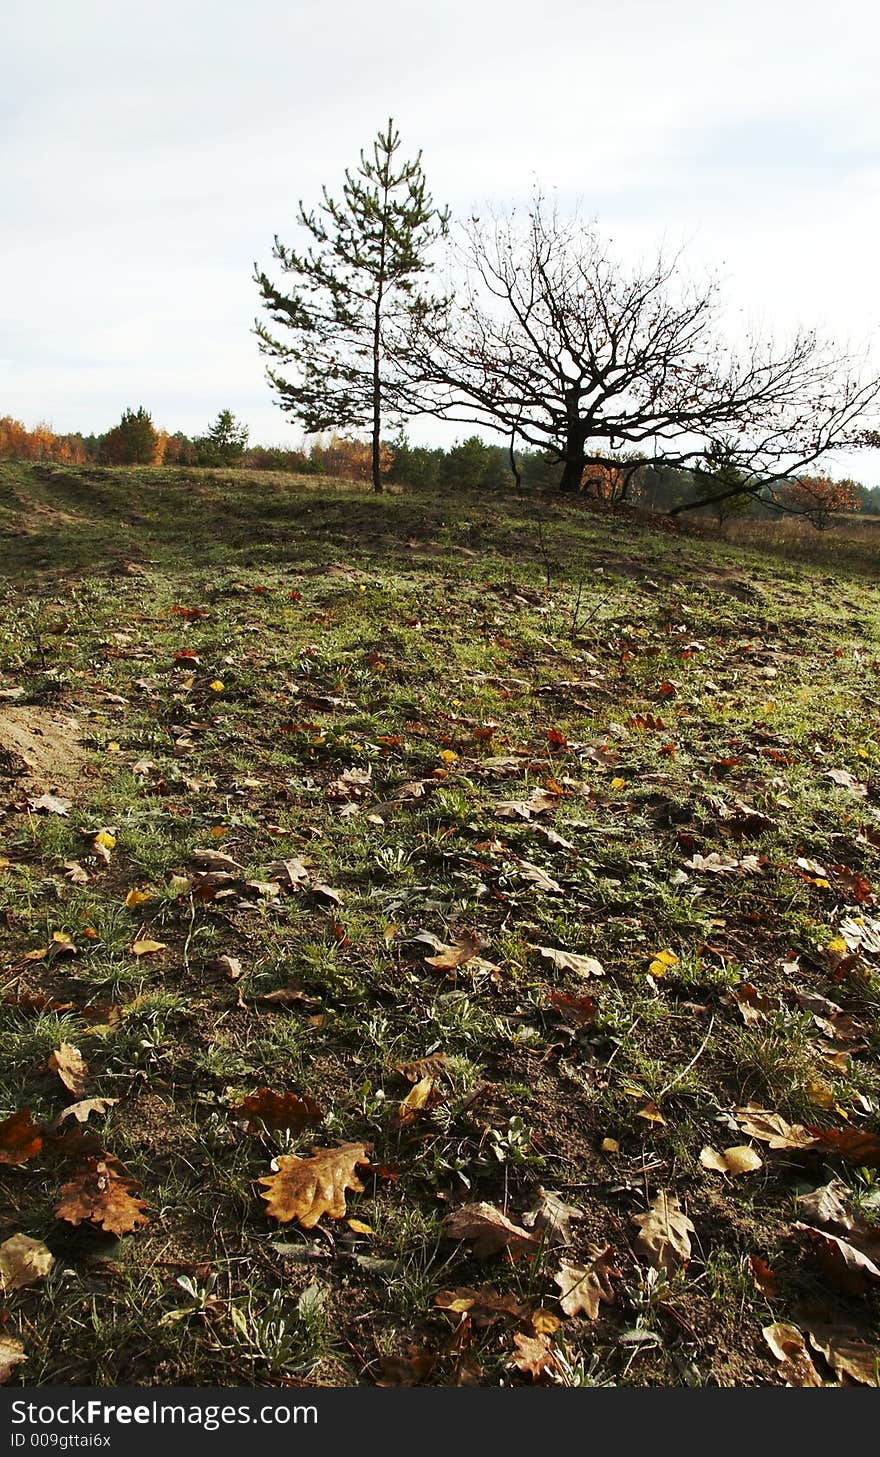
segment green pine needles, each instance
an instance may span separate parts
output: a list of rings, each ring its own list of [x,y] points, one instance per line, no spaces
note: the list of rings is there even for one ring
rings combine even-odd
[[[323,202],[312,212],[299,203],[298,223],[313,239],[306,252],[298,253],[275,237],[273,257],[280,266],[283,281],[278,286],[255,265],[255,280],[271,322],[254,325],[262,353],[275,362],[266,370],[281,408],[297,418],[308,433],[331,429],[370,429],[372,441],[372,481],[375,492],[382,490],[380,445],[383,422],[419,412],[418,401],[397,362],[413,320],[440,319],[448,302],[427,292],[431,245],[447,233],[449,210],[435,206],[421,167],[421,152],[411,161],[399,161],[400,137],[390,117],[386,128],[375,137],[371,157],[362,152],[356,173],[346,172],[342,198],[338,202],[323,188]]]

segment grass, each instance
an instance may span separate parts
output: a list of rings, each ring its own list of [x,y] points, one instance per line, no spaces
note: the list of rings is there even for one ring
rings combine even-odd
[[[878,1133],[880,973],[871,935],[880,833],[877,719],[880,613],[870,541],[840,552],[818,537],[809,561],[787,543],[733,543],[554,501],[366,494],[345,483],[227,472],[119,471],[0,463],[0,692],[0,747],[10,712],[38,732],[73,719],[68,753],[26,777],[13,752],[0,757],[0,1026],[0,1119],[26,1105],[46,1127],[72,1099],[46,1061],[63,1041],[79,1047],[89,1067],[88,1095],[119,1100],[85,1126],[140,1185],[150,1223],[118,1238],[55,1217],[60,1187],[77,1168],[46,1141],[38,1158],[1,1170],[4,1239],[18,1230],[47,1243],[57,1260],[48,1278],[8,1295],[7,1332],[21,1335],[28,1358],[13,1377],[31,1384],[335,1385],[384,1382],[527,1384],[513,1342],[544,1307],[560,1385],[784,1385],[760,1330],[771,1321],[838,1323],[878,1342],[878,1284],[839,1281],[796,1228],[797,1196],[838,1177],[865,1218],[877,1220],[877,1166],[811,1150],[759,1150],[763,1167],[736,1179],[703,1168],[700,1150],[746,1143],[731,1111],[749,1100],[796,1123]],[[344,1218],[308,1228],[271,1221],[259,1193],[274,1157],[350,1141],[374,1146]],[[519,1224],[542,1186],[582,1209],[569,1248],[481,1258],[444,1234],[443,1217],[462,1203],[491,1203]],[[632,1222],[662,1190],[680,1199],[694,1226],[690,1264],[668,1277],[650,1268]],[[563,1317],[553,1273],[609,1244],[615,1253],[614,1299],[594,1319]],[[302,1132],[245,1133],[237,1108],[262,1086],[318,1100],[322,1125]],[[533,1313],[478,1322],[434,1304],[443,1290],[491,1285]],[[423,1108],[400,1110],[411,1087],[398,1066],[437,1053],[447,1058]],[[444,971],[425,959],[469,930],[480,934],[480,957]],[[192,857],[210,848],[243,868],[206,893]],[[318,889],[266,889],[275,863],[300,857]],[[588,980],[540,955],[542,946],[599,958],[606,975]],[[552,1002],[556,993],[595,998],[595,1014],[578,1021]],[[56,788],[72,802],[65,816],[32,811],[28,800]],[[852,1023],[820,1026],[808,997],[829,997]],[[776,1279],[771,1305],[751,1276],[750,1256],[769,1261]],[[549,791],[549,807],[528,820],[503,805]],[[856,917],[869,941],[852,955],[839,938]],[[743,984],[755,988],[757,1011],[736,1001]],[[101,829],[113,838],[106,859],[93,846]],[[134,956],[139,938],[164,949]]]

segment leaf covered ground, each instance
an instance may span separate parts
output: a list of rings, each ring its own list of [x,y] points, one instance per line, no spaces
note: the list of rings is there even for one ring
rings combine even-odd
[[[880,598],[870,570],[790,563],[557,501],[368,496],[326,480],[9,465],[0,464],[0,1014],[1,1358],[13,1384],[876,1385],[880,1329],[880,859]]]

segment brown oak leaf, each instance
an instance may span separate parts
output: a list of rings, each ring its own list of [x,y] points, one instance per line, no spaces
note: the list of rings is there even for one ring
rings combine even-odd
[[[19,1110],[0,1124],[0,1165],[20,1165],[35,1157],[42,1149],[42,1131],[40,1126],[32,1121],[30,1109],[26,1107]]]
[[[447,1238],[463,1240],[470,1243],[474,1254],[479,1257],[488,1257],[504,1249],[515,1260],[525,1253],[538,1249],[539,1240],[511,1221],[498,1209],[486,1202],[462,1206],[446,1215],[443,1221],[443,1230]]]
[[[0,1385],[5,1384],[9,1379],[15,1366],[27,1359],[27,1354],[23,1345],[17,1338],[6,1335],[0,1335]]]
[[[453,944],[440,946],[437,955],[425,957],[425,962],[439,970],[453,970],[465,964],[476,956],[485,944],[482,937],[476,931],[463,931]]]
[[[6,1293],[32,1284],[49,1273],[54,1263],[54,1257],[45,1244],[22,1233],[17,1233],[0,1244],[0,1291]]]
[[[585,1218],[585,1211],[577,1206],[567,1204],[556,1191],[546,1190],[539,1185],[535,1204],[522,1217],[523,1225],[539,1234],[543,1235],[545,1242],[564,1245],[569,1244],[572,1238],[569,1226],[571,1221]]]
[[[61,1196],[54,1215],[76,1226],[86,1221],[116,1235],[121,1236],[148,1222],[144,1202],[135,1196],[140,1185],[127,1174],[123,1166],[113,1158],[90,1157],[61,1188]]]
[[[812,1325],[806,1330],[810,1343],[823,1357],[838,1377],[846,1376],[857,1383],[876,1388],[880,1387],[880,1348],[867,1344],[853,1329],[832,1325]]]
[[[52,1052],[48,1060],[48,1067],[57,1073],[62,1083],[74,1096],[79,1097],[85,1090],[88,1080],[88,1068],[78,1048],[68,1043],[61,1043],[58,1049]]]
[[[772,1353],[780,1363],[779,1374],[785,1381],[788,1387],[821,1387],[825,1385],[815,1368],[808,1352],[803,1335],[796,1326],[786,1323],[775,1323],[762,1329],[762,1333]]]
[[[559,1270],[553,1277],[554,1281],[560,1288],[559,1302],[564,1312],[570,1316],[581,1314],[594,1321],[598,1317],[600,1302],[614,1304],[614,1291],[609,1278],[620,1273],[613,1266],[614,1257],[611,1245],[601,1250],[592,1251],[589,1265],[572,1264],[562,1261]]]
[[[79,1123],[85,1123],[93,1111],[101,1116],[111,1107],[116,1105],[120,1101],[116,1098],[96,1097],[75,1102],[63,1110],[54,1121],[52,1126],[54,1130],[60,1127],[65,1120],[72,1117]]]
[[[817,1141],[812,1132],[800,1125],[791,1125],[779,1114],[750,1103],[733,1109],[734,1115],[742,1131],[750,1136],[767,1143],[771,1149],[797,1149],[814,1147]]]
[[[323,1112],[315,1100],[308,1095],[300,1097],[292,1093],[280,1094],[262,1086],[256,1093],[246,1096],[237,1112],[245,1122],[245,1130],[250,1134],[259,1134],[267,1130],[274,1131],[289,1130],[298,1134],[307,1126],[320,1124],[323,1120]]]
[[[691,1253],[690,1234],[695,1232],[693,1224],[681,1209],[678,1199],[670,1196],[661,1190],[646,1214],[631,1216],[631,1222],[640,1228],[636,1243],[652,1267],[663,1271],[671,1277],[678,1269],[687,1266]]]
[[[533,1380],[540,1381],[549,1375],[554,1376],[559,1372],[559,1365],[549,1337],[542,1333],[532,1335],[517,1333],[514,1338],[514,1351],[508,1365],[532,1376]]]
[[[303,1228],[312,1228],[325,1212],[333,1218],[343,1218],[346,1213],[345,1191],[363,1192],[364,1187],[355,1173],[356,1167],[369,1164],[372,1144],[350,1143],[330,1149],[313,1148],[311,1157],[303,1159],[290,1155],[278,1157],[278,1172],[258,1181],[267,1188],[261,1196],[266,1202],[268,1214],[283,1224],[296,1218]]]

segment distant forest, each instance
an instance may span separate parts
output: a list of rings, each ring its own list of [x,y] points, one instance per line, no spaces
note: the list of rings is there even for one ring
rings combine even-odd
[[[229,410],[222,410],[204,435],[193,437],[155,427],[147,409],[125,410],[119,423],[102,434],[59,434],[43,423],[31,429],[9,416],[0,417],[0,458],[76,465],[229,468],[325,476],[368,482],[371,477],[371,450],[368,442],[335,434],[317,436],[301,449],[249,444],[248,431]],[[559,474],[559,457],[550,451],[510,449],[473,435],[447,448],[414,444],[403,434],[381,445],[382,474],[386,483],[424,491],[555,491]],[[581,488],[583,496],[612,504],[627,502],[651,511],[668,512],[705,494],[707,473],[661,464],[631,456],[585,466]],[[853,480],[835,481],[825,476],[804,476],[786,486],[788,509],[824,526],[831,515],[842,513],[880,514],[880,487],[868,488]],[[704,509],[706,515],[719,519],[775,513],[779,509],[752,496],[735,496]]]

